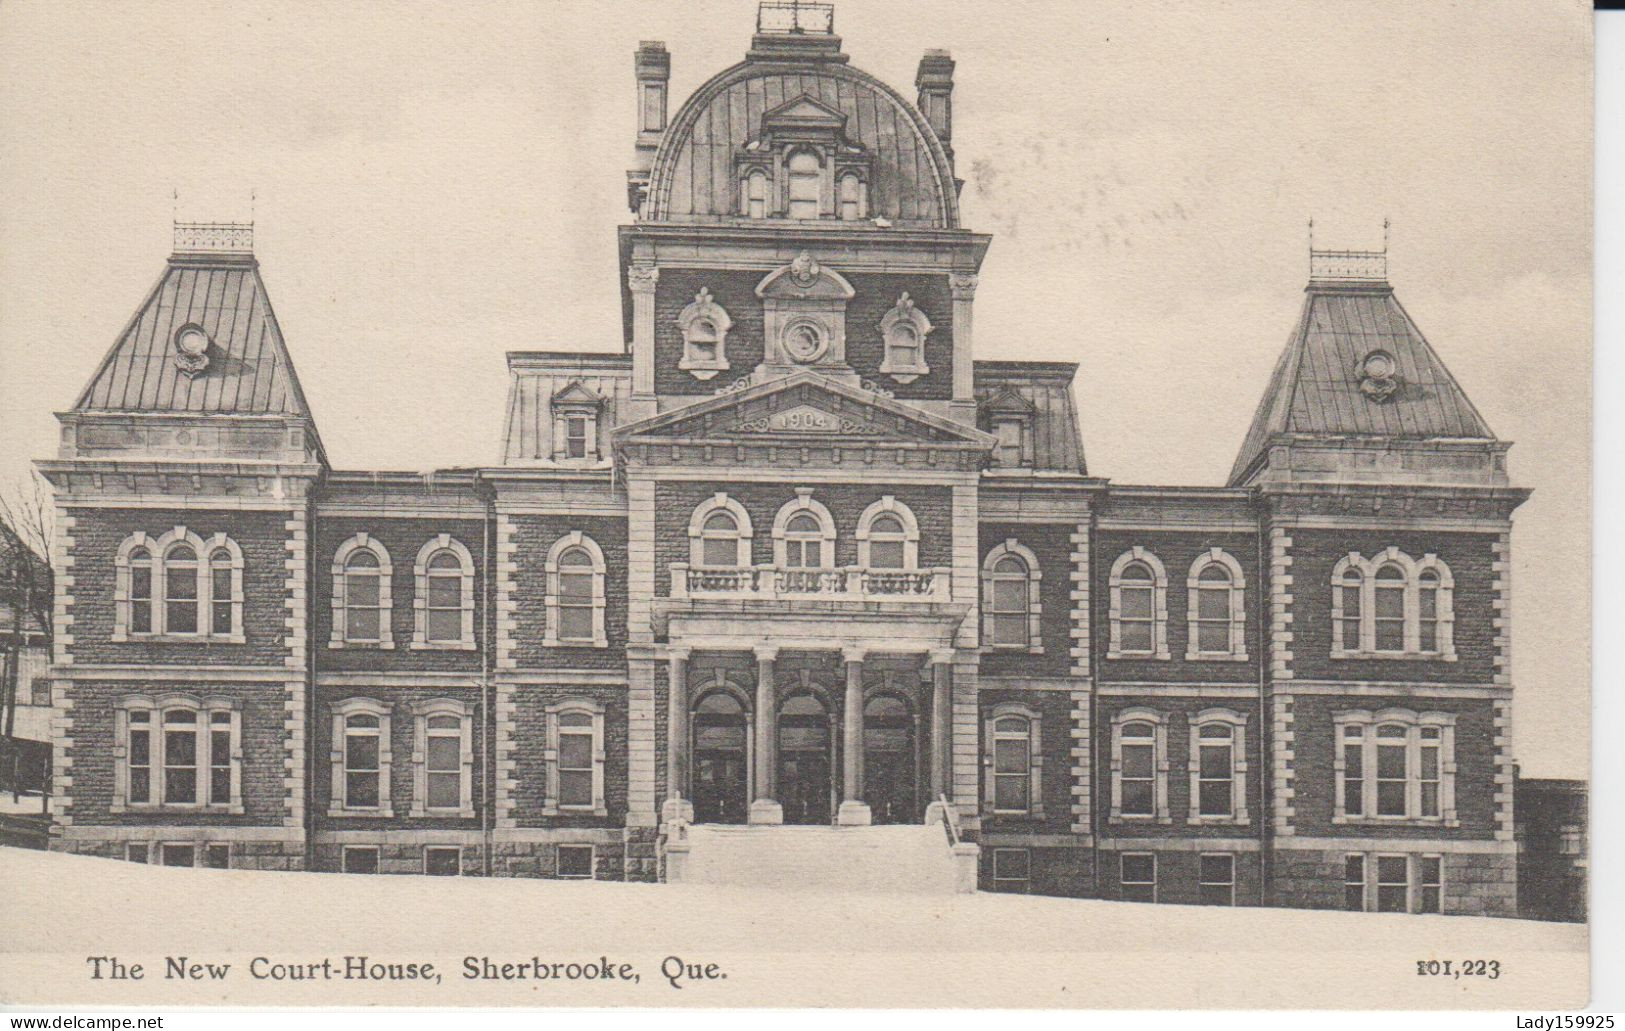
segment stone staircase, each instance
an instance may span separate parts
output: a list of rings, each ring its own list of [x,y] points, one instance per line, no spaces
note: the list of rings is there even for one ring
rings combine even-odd
[[[976,845],[951,845],[940,822],[931,824],[854,827],[685,825],[667,845],[667,880],[673,882],[764,888],[785,891],[830,891],[946,894],[976,890]]]

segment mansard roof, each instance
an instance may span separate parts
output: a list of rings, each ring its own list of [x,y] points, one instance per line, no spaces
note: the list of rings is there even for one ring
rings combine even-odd
[[[894,89],[874,77],[847,64],[836,37],[820,37],[834,42],[832,50],[813,37],[786,37],[783,47],[752,50],[746,60],[721,72],[699,88],[678,111],[662,139],[651,171],[649,222],[716,222],[736,219],[739,205],[734,156],[763,134],[765,115],[812,117],[816,111],[828,112],[826,119],[844,118],[844,138],[872,157],[872,175],[868,189],[869,215],[887,218],[900,227],[953,229],[959,226],[956,185],[948,153],[924,117]]]
[[[1495,441],[1490,428],[1395,296],[1384,275],[1382,281],[1310,280],[1300,317],[1276,365],[1229,477],[1231,486],[1250,482],[1273,442],[1311,438],[1359,438],[1394,441]],[[1392,376],[1372,378],[1366,363],[1381,354],[1392,358]]]
[[[1078,365],[1067,362],[977,361],[974,365],[974,393],[985,424],[991,412],[1019,412],[1023,406],[1031,416],[1035,469],[1087,475],[1078,417],[1072,391],[1073,381]]]
[[[253,255],[238,253],[177,254],[170,258],[160,279],[116,340],[74,405],[74,412],[145,413],[216,415],[277,415],[309,419],[311,415]],[[187,368],[179,358],[177,339],[184,329],[199,327],[208,340],[201,368]]]

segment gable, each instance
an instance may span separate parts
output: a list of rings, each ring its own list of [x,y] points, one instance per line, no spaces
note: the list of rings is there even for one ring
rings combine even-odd
[[[673,441],[715,443],[781,441],[786,444],[842,439],[865,444],[944,447],[987,451],[994,441],[990,435],[904,404],[806,371],[776,381],[738,390],[623,428],[617,435],[625,443]]]
[[[792,128],[819,128],[837,130],[844,128],[846,118],[843,114],[823,104],[808,94],[802,95],[762,115],[762,124],[765,130]]]

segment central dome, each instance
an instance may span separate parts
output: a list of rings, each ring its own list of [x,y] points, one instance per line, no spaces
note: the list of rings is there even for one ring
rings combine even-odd
[[[921,113],[885,83],[844,63],[844,55],[830,54],[826,36],[804,56],[795,53],[794,37],[779,37],[791,46],[753,50],[746,60],[713,77],[685,102],[662,137],[651,171],[646,220],[660,222],[749,222],[748,180],[743,173],[759,153],[764,164],[772,159],[763,139],[809,132],[822,125],[846,160],[863,162],[864,220],[882,218],[901,228],[958,229],[957,192],[950,159],[941,141]],[[822,218],[839,217],[828,205]]]

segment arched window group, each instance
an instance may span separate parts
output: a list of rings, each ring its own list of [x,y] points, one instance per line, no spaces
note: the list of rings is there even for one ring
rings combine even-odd
[[[1333,715],[1337,750],[1334,761],[1335,787],[1334,823],[1439,822],[1449,826],[1456,825],[1454,740],[1456,716],[1446,713],[1414,711],[1394,708],[1373,712],[1360,710],[1341,712]]]
[[[1248,657],[1246,645],[1246,576],[1240,564],[1223,549],[1213,548],[1199,553],[1187,571],[1186,659],[1194,661],[1241,661]],[[1121,554],[1112,565],[1109,577],[1109,623],[1108,658],[1169,659],[1167,573],[1161,559],[1148,549],[1136,546]]]
[[[1249,820],[1247,796],[1247,715],[1224,708],[1211,708],[1189,714],[1185,765],[1187,794],[1186,821],[1191,824],[1246,824]],[[1170,796],[1169,714],[1142,705],[1119,710],[1111,719],[1111,777],[1110,818],[1114,821],[1172,823]]]
[[[408,813],[413,816],[445,816],[465,818],[474,816],[473,795],[474,744],[473,723],[475,708],[472,702],[447,697],[415,701],[410,707],[411,785]],[[351,696],[332,705],[330,761],[331,767],[328,815],[390,816],[395,814],[393,705],[373,698]]]
[[[134,695],[120,699],[115,714],[114,772],[114,809],[165,808],[199,809],[239,813],[243,811],[241,788],[241,716],[238,701],[224,698],[200,699],[183,693],[153,697]]]
[[[180,525],[154,539],[141,532],[124,539],[115,558],[115,623],[112,638],[116,641],[145,637],[164,637],[241,643],[243,639],[243,555],[237,543],[221,532],[206,539]]]
[[[1332,658],[1392,655],[1428,655],[1454,661],[1453,626],[1453,578],[1447,564],[1431,553],[1418,560],[1392,547],[1369,559],[1353,552],[1338,561],[1332,572]]]
[[[807,489],[800,489],[796,497],[779,508],[771,528],[775,568],[787,570],[831,570],[837,567],[836,548],[838,533],[834,515]],[[694,510],[689,523],[690,567],[699,570],[745,569],[753,565],[753,521],[744,506],[723,492],[708,498]],[[889,494],[869,505],[859,517],[855,534],[860,569],[883,571],[915,570],[918,566],[919,525],[912,509]]]
[[[341,543],[334,553],[330,568],[332,621],[329,647],[395,648],[393,616],[394,585],[392,557],[383,542],[362,531]],[[448,534],[440,534],[423,543],[413,562],[413,627],[410,647],[414,649],[472,650],[477,647],[474,628],[475,572],[473,556],[465,544]]]

